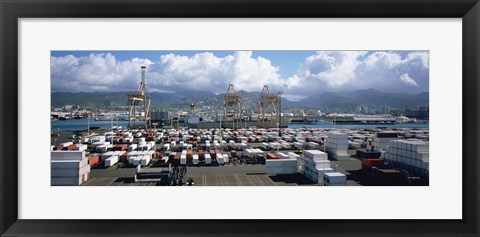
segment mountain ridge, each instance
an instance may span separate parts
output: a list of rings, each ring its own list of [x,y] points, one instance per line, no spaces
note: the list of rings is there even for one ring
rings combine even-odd
[[[413,94],[388,92],[384,92],[371,88],[345,92],[326,92],[308,97],[298,101],[291,101],[282,96],[282,108],[317,108],[325,110],[346,111],[352,111],[359,107],[364,107],[377,108],[386,105],[396,109],[413,108],[428,104],[429,98],[429,92],[424,92]],[[61,107],[68,104],[80,105],[80,107],[98,108],[116,106],[127,106],[127,92],[51,92],[51,103],[52,107]],[[149,92],[152,102],[152,106],[165,107],[188,107],[190,104],[202,101],[204,105],[214,107],[223,106],[223,100],[225,93],[219,94],[215,94],[211,92],[199,91],[182,91],[173,93],[161,92]],[[245,110],[256,110],[258,106],[257,101],[261,95],[260,91],[249,92],[243,91],[239,91],[244,101]]]

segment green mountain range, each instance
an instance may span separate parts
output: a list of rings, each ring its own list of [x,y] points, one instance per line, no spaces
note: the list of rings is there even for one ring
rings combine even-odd
[[[324,110],[334,110],[339,112],[344,111],[346,112],[355,110],[358,106],[376,108],[386,105],[388,105],[393,109],[404,109],[407,107],[413,109],[419,106],[423,106],[429,103],[429,93],[425,92],[414,94],[383,92],[375,89],[367,89],[348,92],[326,92],[298,101],[291,101],[282,97],[282,109],[295,108],[316,108]],[[65,92],[53,92],[51,95],[51,105],[53,108],[62,107],[66,105],[78,105],[83,108],[98,108],[121,107],[127,105],[127,92],[83,92],[79,93]],[[216,95],[210,92],[186,91],[181,92],[169,93],[150,92],[152,107],[174,107],[187,108],[193,103],[202,102],[203,106],[209,106],[213,108],[221,108],[223,104],[224,93]],[[261,96],[261,92],[254,92],[238,91],[242,96],[244,106],[246,110],[257,110],[257,100]]]

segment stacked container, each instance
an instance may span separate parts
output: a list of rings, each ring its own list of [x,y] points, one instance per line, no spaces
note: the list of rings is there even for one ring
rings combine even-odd
[[[406,140],[393,140],[390,142],[390,146],[386,148],[386,152],[384,156],[384,160],[390,165],[394,167],[407,170],[410,174],[421,177],[428,177],[429,171],[429,142],[421,140],[413,139]]]
[[[85,151],[51,151],[51,186],[74,186],[79,185],[88,180],[90,175],[90,166],[88,160],[85,155]]]
[[[372,150],[379,151],[384,151],[387,146],[389,146],[390,141],[398,139],[398,133],[396,132],[376,132],[371,144],[372,148]]]
[[[347,152],[348,146],[348,135],[344,133],[334,132],[329,132],[325,143],[325,147],[326,151],[328,154],[329,158],[337,160],[349,160],[349,156]]]
[[[297,162],[297,172],[301,172],[302,163],[302,159],[301,156],[292,152],[288,152],[288,157],[291,159],[295,159]]]
[[[269,174],[293,174],[297,173],[297,160],[288,158],[288,156],[284,155],[287,157],[281,156],[280,155],[279,159],[267,159],[265,165],[266,163],[266,173]]]
[[[329,173],[325,173],[324,175],[323,182],[325,186],[346,186],[346,175],[343,174],[338,172],[331,172]]]
[[[334,171],[331,167],[330,161],[328,161],[328,154],[324,152],[316,150],[305,150],[302,159],[302,163],[301,172],[302,174],[316,183],[321,183],[323,179],[323,176],[325,173],[334,172]]]

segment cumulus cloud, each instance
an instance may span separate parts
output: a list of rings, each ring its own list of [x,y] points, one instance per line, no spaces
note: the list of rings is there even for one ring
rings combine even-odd
[[[348,91],[352,90],[374,88],[385,91],[404,92],[414,92],[428,91],[429,83],[429,55],[427,51],[409,52],[385,52],[381,51],[377,52],[353,51],[320,51],[307,58],[301,64],[296,74],[288,79],[296,82],[287,84],[291,94],[310,94],[321,93],[327,91]]]
[[[208,52],[197,54],[191,57],[170,54],[161,56],[160,61],[149,68],[149,74],[150,84],[153,88],[175,90],[198,90],[211,91],[215,93],[225,93],[229,84],[234,83],[236,90],[257,91],[261,90],[264,84],[272,84],[276,85],[280,83],[280,76],[278,73],[278,67],[273,66],[269,60],[261,57],[253,58],[251,51],[238,51],[233,55],[229,55],[225,57],[217,57],[213,54]]]
[[[70,55],[59,57],[51,56],[52,91],[117,91],[136,90],[140,77],[140,65],[147,65],[147,87],[149,91],[210,91],[216,93],[225,93],[229,84],[233,83],[237,90],[254,91],[261,91],[264,84],[269,84],[271,91],[282,91],[285,97],[296,100],[327,91],[347,91],[359,89],[375,88],[379,90],[401,92],[415,92],[428,91],[429,83],[429,55],[428,51],[405,52],[401,51],[375,51],[371,52],[363,51],[319,51],[314,53],[301,62],[291,62],[299,65],[297,71],[292,75],[280,76],[280,66],[272,64],[269,58],[253,57],[252,51],[238,51],[233,54],[219,57],[209,52],[200,52],[191,56],[183,56],[171,53],[162,55],[153,60],[136,58],[125,60],[119,60],[112,54],[92,54],[82,57],[78,57]]]
[[[91,54],[85,57],[75,57],[71,55],[60,57],[51,57],[51,65],[52,91],[69,91],[80,92],[84,91],[88,92],[93,91],[108,91],[118,89],[118,90],[131,89],[135,87],[127,86],[127,81],[139,80],[140,70],[140,65],[149,65],[153,63],[149,60],[136,58],[126,61],[119,61],[111,53],[105,54]]]
[[[309,81],[320,81],[330,87],[340,87],[350,81],[355,79],[355,68],[361,63],[355,59],[367,53],[362,51],[341,51],[321,52],[321,51],[305,59],[305,62],[301,65],[300,70],[302,76]]]
[[[406,73],[400,76],[400,80],[405,84],[411,86],[418,86],[418,85],[415,80],[410,77],[409,77],[408,73]]]
[[[282,83],[278,72],[279,68],[272,65],[269,60],[261,57],[253,58],[251,51],[239,51],[232,55],[224,57],[217,57],[210,52],[198,53],[191,57],[172,54],[162,55],[157,62],[138,58],[126,61],[119,61],[111,54],[92,54],[87,57],[80,57],[68,56],[51,58],[52,86],[52,91],[92,91],[133,90],[137,87],[140,75],[140,65],[147,65],[147,88],[151,91],[186,91],[190,90],[209,91],[216,93],[226,92],[229,83],[233,83],[237,90],[260,91],[264,84],[278,85]]]

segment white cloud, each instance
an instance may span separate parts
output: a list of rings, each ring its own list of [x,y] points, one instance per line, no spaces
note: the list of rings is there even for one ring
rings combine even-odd
[[[190,90],[211,91],[215,93],[225,93],[229,83],[233,83],[237,90],[260,91],[264,84],[280,85],[282,82],[278,73],[278,67],[273,66],[269,60],[261,57],[253,58],[251,51],[239,51],[232,55],[217,57],[210,52],[199,53],[190,57],[171,54],[162,55],[157,62],[137,58],[126,61],[120,61],[110,54],[92,54],[87,57],[80,57],[68,56],[51,58],[52,84],[52,91],[90,91],[133,90],[137,87],[140,76],[140,65],[147,65],[147,88],[151,91],[183,91]]]
[[[405,84],[411,86],[418,86],[418,85],[415,80],[410,77],[409,77],[408,73],[406,73],[400,76],[400,80]]]
[[[309,81],[323,81],[327,86],[334,87],[340,87],[355,78],[355,69],[360,62],[356,60],[360,56],[364,55],[367,52],[359,51],[332,51],[328,52],[320,51],[315,54],[305,59],[305,61],[300,68],[300,75]]]
[[[203,52],[190,56],[184,56],[173,54],[162,55],[156,60],[151,61],[147,59],[134,58],[129,60],[118,60],[113,54],[93,54],[83,57],[76,57],[71,55],[60,57],[51,57],[52,91],[117,91],[136,90],[140,77],[140,65],[147,65],[147,87],[149,91],[186,91],[193,90],[223,93],[227,90],[228,84],[233,83],[237,90],[256,91],[261,91],[264,84],[268,84],[272,92],[282,91],[286,98],[297,99],[328,91],[347,91],[361,89],[374,88],[387,91],[406,92],[415,92],[428,91],[429,83],[429,51],[404,52],[400,51],[387,52],[383,51],[368,52],[364,51],[319,51],[308,57],[300,63],[297,72],[293,75],[282,78],[279,73],[280,67],[273,64],[268,58],[254,57],[250,51],[238,51],[231,55],[219,57],[209,52]]]
[[[293,82],[288,84],[290,90],[290,94],[316,94],[328,91],[348,91],[352,90],[374,88],[386,91],[405,92],[414,92],[428,91],[429,83],[429,76],[428,72],[429,64],[429,54],[427,51],[411,52],[404,52],[400,51],[390,52],[379,51],[379,52],[368,53],[364,51],[320,51],[305,59],[298,69],[297,74],[289,78]],[[416,88],[411,88],[413,84]],[[398,78],[404,78],[399,81]]]
[[[140,66],[152,64],[150,60],[134,58],[127,61],[118,61],[111,53],[105,54],[91,54],[85,57],[75,57],[71,55],[60,57],[51,57],[51,67],[52,91],[73,91],[77,92],[86,91],[108,91],[117,89],[120,90],[135,88],[126,87],[126,82],[129,81],[139,80],[140,70]]]
[[[239,51],[234,54],[221,58],[217,57],[213,54],[208,52],[197,54],[191,57],[181,56],[172,54],[162,55],[159,62],[149,68],[149,74],[150,84],[155,88],[159,88],[164,87],[176,90],[200,90],[211,91],[215,93],[225,93],[228,87],[228,84],[233,83],[237,90],[256,91],[262,90],[263,84],[280,84],[280,76],[278,73],[278,67],[274,67],[269,60],[261,57],[253,58],[251,51]]]

